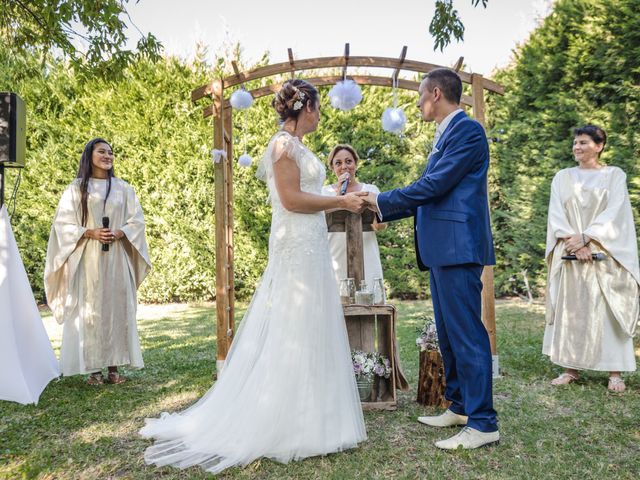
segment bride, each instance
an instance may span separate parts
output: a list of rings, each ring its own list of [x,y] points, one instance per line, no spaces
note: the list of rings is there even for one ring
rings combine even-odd
[[[307,457],[341,451],[355,446],[367,438],[352,367],[348,341],[342,310],[331,264],[324,210],[339,208],[359,212],[364,208],[363,197],[356,194],[334,197],[321,196],[321,191],[325,178],[325,166],[302,142],[304,135],[316,129],[320,115],[319,95],[316,89],[305,80],[286,81],[272,101],[284,127],[273,136],[258,168],[258,176],[268,184],[272,208],[272,220],[267,267],[239,328],[218,381],[197,403],[180,413],[163,413],[159,419],[148,419],[139,434],[158,440],[145,451],[145,462],[160,465],[171,465],[181,468],[197,465],[214,474],[232,466],[245,465],[263,456],[283,463]]]

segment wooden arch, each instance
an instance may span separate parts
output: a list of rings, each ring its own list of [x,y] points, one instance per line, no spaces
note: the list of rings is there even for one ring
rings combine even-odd
[[[212,104],[206,107],[203,112],[205,118],[213,115],[213,147],[226,153],[215,166],[216,309],[217,315],[217,369],[221,372],[222,363],[227,355],[234,336],[234,276],[233,261],[234,257],[233,234],[233,174],[232,126],[233,109],[224,91],[247,82],[276,75],[290,74],[293,78],[298,71],[343,68],[343,75],[326,75],[304,79],[316,86],[332,85],[346,77],[361,85],[368,85],[392,87],[396,80],[398,88],[417,91],[420,83],[397,78],[401,69],[424,74],[438,68],[451,68],[428,63],[406,59],[407,46],[403,47],[400,58],[349,56],[349,44],[345,44],[345,55],[334,57],[323,57],[294,60],[292,49],[288,49],[289,61],[261,67],[245,72],[239,72],[236,63],[232,62],[235,74],[225,78],[217,79],[192,91],[191,97],[194,102],[206,97],[212,97]],[[472,108],[474,118],[485,126],[485,111],[484,90],[504,94],[504,87],[478,74],[461,71],[462,57],[453,68],[464,82],[471,85],[471,95],[463,95],[462,104]],[[494,282],[492,267],[486,267],[483,272],[482,313],[483,322],[489,333],[492,353],[496,355]],[[357,67],[378,67],[395,69],[390,78],[370,75],[345,75],[348,66]],[[249,91],[254,99],[276,93],[283,83],[275,83]]]

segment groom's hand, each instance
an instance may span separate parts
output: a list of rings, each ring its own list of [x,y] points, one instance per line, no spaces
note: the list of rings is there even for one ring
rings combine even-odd
[[[379,213],[377,205],[377,194],[372,192],[368,192],[367,197],[366,195],[365,200],[367,204],[367,208],[377,213]]]

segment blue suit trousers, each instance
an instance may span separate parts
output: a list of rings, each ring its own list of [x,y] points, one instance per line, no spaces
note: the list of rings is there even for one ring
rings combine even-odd
[[[451,402],[450,410],[455,413],[469,416],[467,425],[482,432],[492,432],[498,429],[496,412],[493,408],[492,387],[492,360],[488,333],[481,319],[482,265],[472,264],[430,267],[430,282],[434,312],[440,348],[443,359],[446,381],[445,398]]]

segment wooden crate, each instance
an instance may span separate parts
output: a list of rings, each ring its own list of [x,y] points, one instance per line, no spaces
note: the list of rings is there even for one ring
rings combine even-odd
[[[395,359],[395,332],[396,310],[393,305],[376,305],[372,306],[358,305],[343,306],[350,347],[353,350],[360,350],[366,352],[378,352],[390,359],[392,372],[391,376],[387,379],[376,377],[371,397],[378,400],[362,402],[363,410],[397,410],[397,402],[395,374],[396,370]]]

